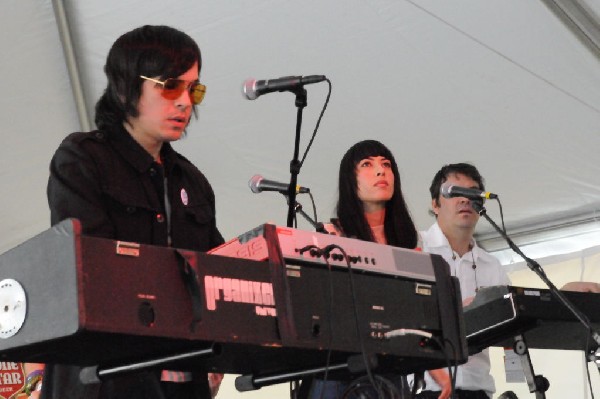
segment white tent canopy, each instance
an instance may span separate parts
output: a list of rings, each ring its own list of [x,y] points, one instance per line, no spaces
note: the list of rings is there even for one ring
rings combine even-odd
[[[2,2],[0,48],[4,49],[0,64],[4,93],[0,98],[4,143],[0,150],[0,221],[0,253],[50,227],[45,192],[49,160],[61,140],[70,132],[83,130],[106,83],[102,68],[110,46],[120,34],[144,24],[168,24],[189,33],[201,46],[204,63],[200,77],[209,89],[198,118],[188,129],[188,136],[174,146],[200,168],[212,183],[217,197],[217,223],[226,239],[269,221],[283,226],[286,222],[287,206],[283,197],[274,193],[251,194],[246,182],[255,173],[278,181],[289,181],[289,163],[293,155],[296,111],[292,93],[272,93],[250,102],[241,97],[241,83],[248,78],[266,79],[292,75],[326,74],[333,86],[331,100],[298,181],[313,192],[320,221],[332,217],[336,200],[337,170],[342,155],[353,143],[368,138],[379,139],[393,151],[400,167],[403,191],[419,230],[431,225],[429,187],[433,175],[443,164],[465,161],[474,163],[486,178],[487,189],[500,195],[508,233],[537,233],[537,241],[575,234],[572,227],[585,222],[587,231],[597,231],[600,206],[600,59],[598,48],[599,1],[519,0],[346,0],[342,1],[226,0],[214,1],[104,0],[6,0]],[[307,86],[309,106],[305,109],[300,154],[304,152],[327,93],[326,83]],[[488,224],[482,220],[478,232],[483,243],[496,250],[504,247]],[[488,202],[488,214],[499,223],[498,205]],[[298,197],[307,212],[311,208],[308,196]],[[308,223],[299,218],[299,228],[311,229]]]
[[[500,194],[508,230],[551,223],[567,218],[594,218],[600,205],[597,152],[600,141],[600,65],[598,56],[541,1],[401,1],[357,0],[317,2],[255,1],[178,1],[57,1],[64,6],[86,110],[93,121],[93,107],[106,82],[102,69],[110,45],[121,33],[143,24],[168,24],[186,31],[200,43],[205,61],[201,77],[208,87],[206,102],[201,106],[199,119],[190,126],[187,138],[175,146],[203,170],[215,187],[219,225],[225,237],[234,236],[266,221],[285,225],[288,206],[280,195],[268,193],[253,195],[247,187],[248,178],[257,173],[274,180],[288,181],[293,148],[296,110],[292,93],[272,93],[250,102],[241,97],[240,86],[246,78],[266,79],[290,75],[325,74],[333,84],[332,97],[313,146],[300,173],[299,182],[313,192],[321,221],[333,216],[338,162],[349,145],[366,138],[379,139],[391,148],[399,163],[404,192],[419,229],[430,225],[428,187],[435,171],[446,162],[469,161],[480,167],[490,191]],[[1,151],[2,226],[0,248],[7,249],[49,226],[44,193],[48,161],[60,141],[70,132],[81,129],[58,27],[65,21],[57,20],[51,1],[5,1],[1,16],[3,29],[0,45],[5,49],[0,66],[6,94],[2,99],[5,144]],[[305,148],[325,99],[327,84],[307,86],[309,103],[304,113],[301,154]],[[488,203],[489,213],[499,222],[496,204]],[[479,232],[490,232],[491,227],[482,221]],[[298,198],[309,209],[309,198]],[[299,227],[311,227],[301,219]]]

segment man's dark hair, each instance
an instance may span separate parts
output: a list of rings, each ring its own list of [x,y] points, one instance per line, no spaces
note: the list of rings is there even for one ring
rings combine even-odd
[[[96,112],[95,123],[99,129],[109,128],[122,125],[129,117],[136,117],[140,114],[137,109],[143,81],[139,76],[157,77],[161,80],[169,78],[175,78],[186,72],[197,62],[200,71],[201,65],[201,55],[199,47],[191,37],[176,29],[166,26],[155,26],[145,25],[124,34],[116,40],[109,52],[104,70],[108,79],[107,87],[96,105]]]
[[[431,198],[435,200],[437,205],[439,206],[439,197],[442,184],[447,181],[448,177],[451,175],[460,174],[468,177],[477,183],[480,190],[485,190],[483,177],[480,174],[476,167],[468,163],[456,163],[454,164],[448,164],[442,167],[436,174],[433,179],[429,191],[430,189]]]
[[[358,195],[358,188],[356,172],[356,166],[362,160],[369,157],[382,156],[388,159],[391,163],[394,176],[394,189],[392,198],[386,204],[386,211],[384,225],[384,230],[387,242],[390,245],[407,248],[415,248],[417,244],[417,235],[416,228],[408,210],[401,190],[400,177],[396,162],[390,150],[381,143],[375,140],[366,140],[353,145],[342,158],[339,171],[339,197],[337,205],[337,212],[338,222],[346,236],[374,242],[374,238],[365,216],[363,204]]]

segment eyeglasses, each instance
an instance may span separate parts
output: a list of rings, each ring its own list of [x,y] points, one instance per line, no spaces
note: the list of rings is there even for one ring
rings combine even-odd
[[[190,83],[179,79],[169,78],[164,81],[159,80],[140,75],[141,78],[155,83],[162,86],[162,90],[161,94],[164,99],[174,100],[180,97],[183,92],[187,90],[191,100],[194,105],[200,104],[203,100],[206,92],[206,86],[198,82],[198,81]]]

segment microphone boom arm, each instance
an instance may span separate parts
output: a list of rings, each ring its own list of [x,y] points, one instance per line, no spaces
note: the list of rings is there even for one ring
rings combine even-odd
[[[327,231],[326,231],[322,222],[318,222],[312,219],[303,209],[302,205],[298,202],[296,200],[296,204],[294,208],[295,213],[299,213],[302,216],[314,227],[316,232],[323,233],[327,234]],[[286,197],[288,200],[289,203],[289,196],[288,198],[286,194]]]
[[[470,201],[474,209],[489,222],[508,244],[510,248],[524,259],[528,267],[541,278],[544,283],[549,287],[550,291],[581,323],[590,333],[592,338],[596,344],[596,350],[600,344],[600,334],[594,329],[586,315],[576,308],[560,290],[551,282],[538,262],[526,256],[522,251],[512,240],[487,214],[485,207],[478,201]],[[589,348],[585,348],[586,352]]]

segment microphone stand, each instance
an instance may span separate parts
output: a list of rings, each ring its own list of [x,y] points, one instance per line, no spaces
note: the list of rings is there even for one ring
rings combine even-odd
[[[327,234],[327,231],[326,231],[322,222],[317,222],[310,217],[307,213],[303,211],[302,205],[300,203],[296,202],[295,208],[295,212],[300,214],[301,215],[314,227],[316,232],[323,233]]]
[[[294,210],[294,214],[298,213],[302,216],[314,227],[316,232],[327,234],[328,234],[324,227],[323,223],[322,222],[318,222],[312,219],[303,209],[302,205],[298,202],[296,200],[295,205],[293,208]],[[287,194],[283,194],[286,198],[288,205],[291,203],[288,195]]]
[[[549,287],[550,291],[582,324],[590,333],[592,338],[598,346],[600,344],[600,334],[595,330],[586,316],[570,302],[566,296],[551,282],[540,265],[535,261],[526,256],[521,250],[495,222],[487,215],[486,210],[482,203],[477,201],[471,201],[473,208],[491,224],[494,228],[504,239],[508,244],[510,248],[524,259],[528,267],[540,277],[545,284]]]
[[[579,321],[587,330],[596,344],[594,352],[600,344],[600,334],[594,329],[586,315],[574,306],[568,299],[549,279],[540,265],[535,261],[526,256],[521,250],[508,236],[487,214],[486,210],[481,201],[471,201],[473,209],[486,219],[503,238],[508,244],[510,248],[524,259],[529,269],[536,273],[549,288],[552,295],[558,299]],[[545,398],[545,392],[549,386],[546,377],[534,375],[524,336],[521,334],[516,337],[515,347],[515,351],[521,358],[523,365],[525,376],[531,392],[535,392],[537,398]],[[585,348],[585,351],[590,351],[590,348]],[[589,354],[586,354],[586,358],[590,358]]]
[[[297,113],[296,130],[294,152],[292,161],[290,163],[290,172],[291,176],[290,180],[290,184],[288,188],[288,204],[287,227],[293,227],[294,214],[295,214],[297,178],[301,168],[301,164],[298,158],[299,154],[300,136],[302,121],[302,115],[304,107],[307,105],[307,91],[302,86],[293,91],[296,96],[295,104],[297,108]]]

